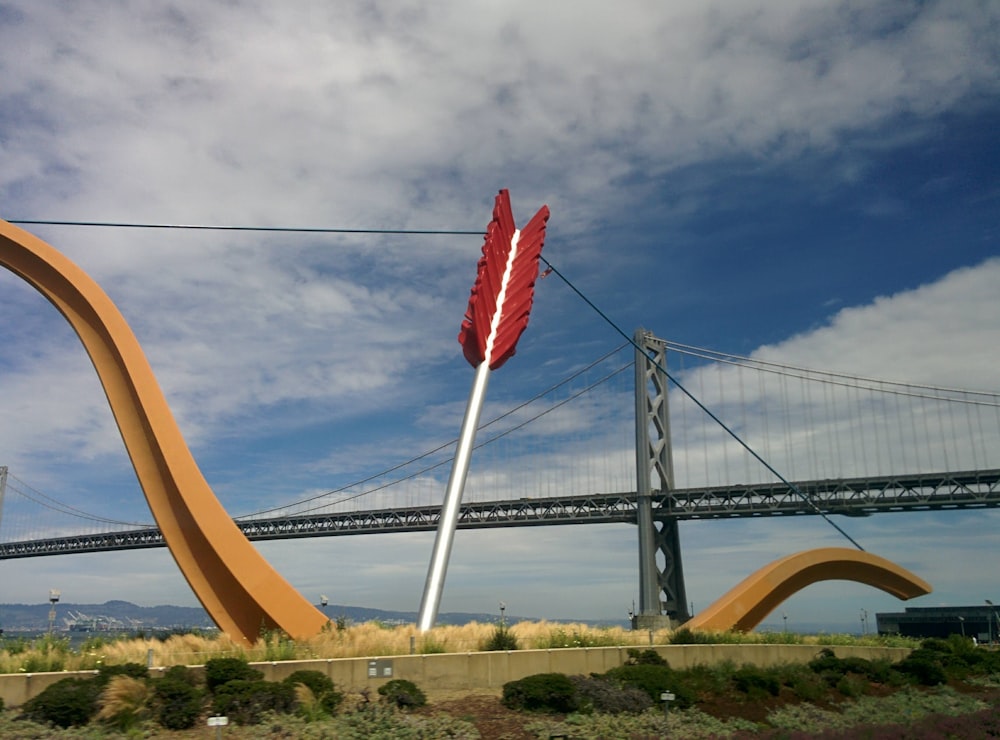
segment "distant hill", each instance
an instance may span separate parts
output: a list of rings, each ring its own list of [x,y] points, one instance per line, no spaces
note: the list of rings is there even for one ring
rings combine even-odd
[[[213,628],[213,623],[203,608],[166,605],[143,607],[126,601],[114,600],[102,604],[60,603],[56,605],[55,629],[61,631],[76,628],[106,629],[105,625],[111,624],[117,629],[140,630],[160,630],[186,628]],[[50,604],[0,604],[0,629],[11,632],[44,630],[48,628]],[[342,617],[351,622],[379,621],[389,623],[415,623],[418,617],[416,612],[391,611],[368,608],[329,604],[321,609],[333,621]],[[498,620],[498,615],[479,613],[441,613],[436,621],[440,624],[465,624],[472,621],[493,622]],[[515,622],[525,618],[507,615],[508,622]]]
[[[72,624],[107,629],[109,624],[113,628],[134,630],[143,629],[208,628],[214,626],[204,609],[169,605],[142,607],[126,601],[114,600],[102,604],[56,603],[54,628],[58,631],[68,630]],[[50,604],[0,604],[0,627],[8,632],[44,630],[48,628]]]
[[[57,603],[56,608],[55,630],[66,631],[75,622],[78,629],[106,624],[111,620],[118,629],[151,631],[182,629],[213,629],[214,625],[203,608],[166,605],[143,607],[126,601],[114,600],[99,604]],[[0,628],[7,632],[34,632],[47,630],[50,604],[0,604]],[[359,623],[377,621],[389,624],[414,623],[418,620],[418,612],[391,611],[362,607],[329,604],[321,609],[333,622],[342,617],[350,622]],[[798,634],[839,633],[859,633],[855,625],[809,622],[797,622],[789,627]],[[499,614],[451,612],[439,614],[437,624],[463,625],[473,621],[483,623],[498,622]],[[757,629],[762,632],[783,632],[785,624],[764,622]],[[507,624],[513,624],[524,620],[539,621],[536,617],[506,615]],[[596,625],[609,624],[605,621],[579,619],[574,621]],[[624,620],[614,626],[628,626]],[[570,620],[548,620],[555,623]]]

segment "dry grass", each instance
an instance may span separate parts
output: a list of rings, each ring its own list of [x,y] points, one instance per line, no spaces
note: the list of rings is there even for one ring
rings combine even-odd
[[[124,728],[132,725],[148,715],[153,689],[147,682],[128,676],[120,675],[112,677],[99,698],[99,711],[96,717],[97,720]]]
[[[242,657],[252,662],[281,660],[387,656],[411,654],[469,652],[480,651],[497,629],[497,624],[474,622],[459,626],[443,625],[422,634],[414,624],[394,626],[373,621],[339,628],[332,624],[320,634],[304,640],[293,641],[278,633],[266,634],[252,646],[242,645],[223,635],[209,636],[194,634],[172,635],[164,640],[125,639],[70,651],[67,641],[40,638],[30,645],[20,644],[16,650],[6,643],[0,643],[0,673],[32,672],[93,669],[105,665],[132,663],[147,664],[148,652],[152,650],[152,664],[157,666],[198,665],[217,657]],[[516,623],[507,629],[516,638],[519,649],[544,649],[615,646],[643,647],[670,643],[670,631],[633,631],[618,627],[595,627],[579,623],[571,624],[541,621]],[[892,640],[873,636],[859,638],[842,635],[812,636],[766,633],[701,633],[698,642],[733,643],[751,643],[760,642],[826,645],[847,644],[892,645]]]

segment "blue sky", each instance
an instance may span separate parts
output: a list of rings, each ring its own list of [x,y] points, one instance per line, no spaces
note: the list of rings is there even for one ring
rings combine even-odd
[[[324,3],[197,2],[0,3],[0,214],[3,218],[395,229],[484,229],[497,188],[509,188],[521,224],[544,202],[552,208],[545,257],[628,333],[641,325],[672,341],[873,377],[983,390],[1000,388],[1000,190],[998,9],[988,2],[573,3]],[[118,304],[143,344],[190,446],[225,505],[234,514],[297,500],[418,454],[456,435],[472,375],[455,340],[482,243],[479,237],[322,236],[38,227],[32,229],[89,271]],[[75,336],[51,307],[12,275],[0,273],[0,460],[18,479],[84,510],[127,518],[149,517],[99,385]],[[489,612],[503,599],[513,614],[619,620],[637,595],[635,530],[625,525],[459,533],[441,610]],[[328,594],[332,602],[416,611],[434,535],[415,534],[270,543],[260,549],[303,594]],[[966,563],[995,548],[996,514],[892,515],[848,523],[865,547],[910,567],[937,587],[922,603],[977,603],[1000,594],[994,568],[972,573]],[[125,598],[142,604],[195,602],[165,550],[0,562],[0,602],[37,602],[58,587],[70,602]],[[557,278],[540,282],[532,320],[515,356],[490,383],[492,404],[514,403],[617,345],[620,338]],[[698,609],[770,559],[818,544],[843,544],[826,524],[810,520],[682,525],[688,592]],[[895,609],[893,599],[858,585],[823,584],[799,594],[784,607],[791,620],[854,623],[859,609]]]

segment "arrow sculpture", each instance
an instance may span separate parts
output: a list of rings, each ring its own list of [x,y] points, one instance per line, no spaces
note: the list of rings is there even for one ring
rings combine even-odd
[[[516,344],[528,323],[549,210],[544,205],[521,231],[516,229],[507,190],[501,190],[496,198],[492,220],[487,229],[476,278],[458,338],[465,357],[477,371],[466,409],[446,492],[422,600],[418,625],[421,631],[430,630],[436,619],[478,422],[484,401],[490,372],[502,366],[515,352]]]

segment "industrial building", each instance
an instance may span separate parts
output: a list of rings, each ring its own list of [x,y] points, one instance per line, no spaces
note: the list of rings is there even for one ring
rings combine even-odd
[[[958,634],[975,639],[982,644],[989,644],[1000,641],[1000,606],[987,603],[981,606],[932,607],[916,607],[906,608],[904,612],[884,613],[876,613],[877,634],[884,635],[898,635],[914,637],[946,637],[952,634]]]

